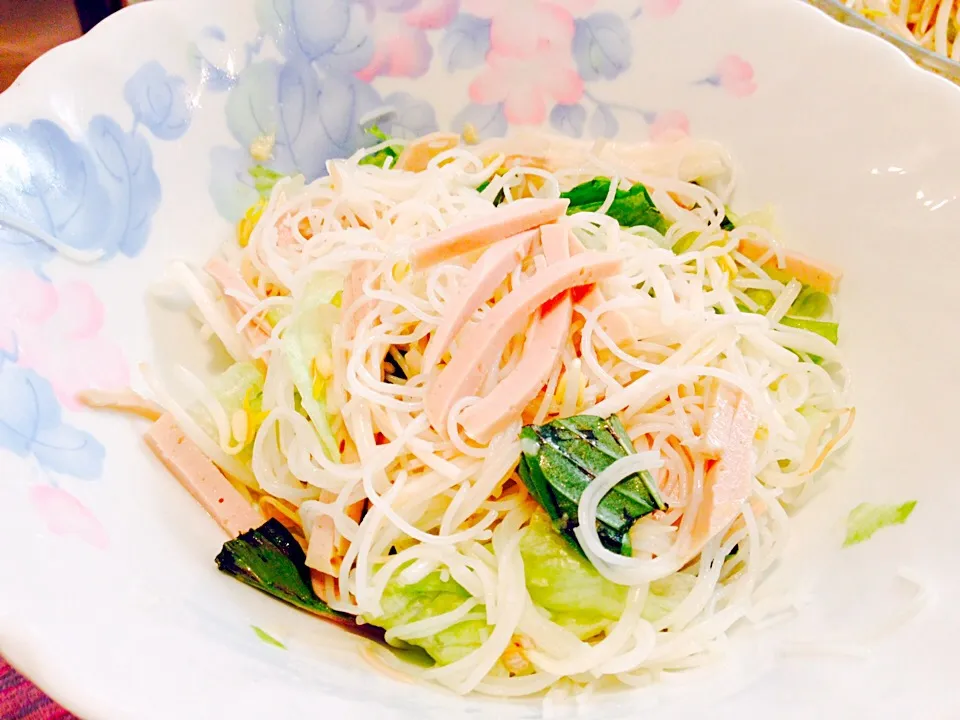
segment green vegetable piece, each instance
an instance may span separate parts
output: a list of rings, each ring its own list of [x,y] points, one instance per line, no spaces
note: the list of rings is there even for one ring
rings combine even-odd
[[[278,640],[261,628],[257,626],[251,626],[251,628],[259,639],[265,643],[285,650],[286,646],[282,642]]]
[[[759,305],[759,310],[755,312],[767,313],[775,302],[776,298],[771,291],[760,289],[749,289],[744,292],[751,299]]]
[[[607,215],[617,220],[622,227],[648,226],[662,233],[667,229],[666,220],[654,204],[645,186],[637,182],[628,190],[616,190],[613,202],[607,211]],[[562,198],[570,199],[567,215],[581,212],[596,212],[607,198],[610,187],[610,179],[598,177],[577,186],[561,194]]]
[[[789,327],[806,330],[818,334],[834,344],[838,344],[838,339],[839,327],[837,323],[785,316],[781,319],[780,323]]]
[[[231,365],[207,384],[211,392],[226,412],[227,417],[231,417],[239,410],[247,410],[258,415],[262,408],[262,393],[264,377],[256,365],[250,362],[242,362]],[[214,439],[218,437],[217,424],[214,418],[203,404],[198,402],[188,408],[189,414],[210,438]],[[236,458],[239,463],[249,467],[252,457],[252,442],[237,453]]]
[[[364,618],[369,622],[388,630],[415,621],[424,620],[455,610],[468,600],[471,595],[454,580],[442,580],[439,572],[434,572],[417,582],[409,584],[400,584],[398,572],[388,583],[381,598],[381,615]],[[407,640],[406,644],[421,648],[438,664],[443,665],[457,661],[479,647],[488,638],[490,630],[483,617],[469,617],[434,635]],[[482,608],[478,608],[475,613],[480,614]]]
[[[312,589],[304,551],[288,530],[277,519],[271,519],[258,528],[239,535],[236,539],[226,542],[216,558],[218,569],[255,588],[306,611],[343,623],[353,623],[353,617],[333,610],[315,595]]]
[[[399,152],[391,146],[387,146],[376,153],[366,156],[358,163],[362,165],[374,165],[382,168],[389,157],[394,161],[399,157]],[[377,126],[373,125],[365,131],[376,140],[376,144],[388,141],[392,139]]]
[[[520,551],[524,563],[526,586],[533,602],[548,613],[552,621],[574,633],[583,640],[593,637],[601,632],[621,616],[626,603],[628,588],[613,583],[602,577],[592,565],[557,533],[545,513],[536,512],[521,539]]]
[[[729,210],[726,215],[720,224],[721,229],[728,231],[732,231],[736,228],[730,217]]]
[[[332,333],[342,314],[334,301],[343,286],[343,276],[332,272],[318,272],[308,283],[295,308],[291,323],[282,336],[282,349],[304,410],[317,432],[319,438],[330,458],[335,461],[340,460],[339,448],[330,426],[325,399],[314,395],[314,359],[321,355],[332,356]]]
[[[830,306],[830,300],[828,295],[820,291],[815,290],[807,285],[804,285],[799,295],[792,305],[790,311],[791,316],[809,319],[817,319],[826,314]]]
[[[646,620],[650,622],[657,622],[675,609],[692,590],[696,582],[696,576],[684,572],[680,572],[670,576],[651,582],[646,600],[641,615]]]
[[[248,170],[254,182],[254,187],[263,199],[269,199],[273,189],[277,182],[286,176],[278,172],[259,164]]]
[[[699,236],[699,233],[688,233],[683,236],[673,245],[672,250],[675,254],[679,255],[688,251]]]
[[[569,200],[571,208],[602,203],[606,198],[609,191],[610,181],[608,178],[598,177],[580,184],[568,191],[561,194],[561,197]]]
[[[609,465],[635,450],[618,417],[614,415],[606,418],[579,416],[554,421],[542,426],[525,426],[521,432],[522,454],[518,472],[532,495],[548,514],[558,531],[576,548],[581,549],[573,531],[578,524],[577,513],[579,501],[588,484]],[[644,470],[624,479],[601,500],[597,509],[598,533],[604,545],[615,553],[630,554],[629,530],[638,519],[658,509],[666,509],[653,477]]]
[[[496,196],[493,201],[493,206],[499,206],[505,199],[505,192],[501,189]],[[489,186],[491,181],[487,180],[478,185],[476,189],[478,193],[482,193]]]
[[[868,503],[862,503],[851,511],[847,520],[847,529],[844,547],[852,546],[869,539],[879,530],[885,527],[904,524],[915,508],[917,501],[913,500],[897,505],[880,505]]]

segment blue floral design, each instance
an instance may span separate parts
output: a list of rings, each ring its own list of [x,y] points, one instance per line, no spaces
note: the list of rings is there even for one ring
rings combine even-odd
[[[143,249],[150,232],[151,221],[160,204],[161,188],[148,142],[137,130],[142,126],[161,140],[174,140],[184,135],[191,120],[182,79],[168,75],[158,63],[146,63],[127,83],[123,93],[135,117],[133,128],[125,131],[115,120],[102,114],[93,117],[84,136],[73,140],[60,125],[40,118],[25,126],[13,124],[0,127],[0,237],[0,262],[24,265],[38,270],[56,254],[47,237],[76,250],[99,251],[106,260],[119,253],[133,257]]]
[[[158,138],[164,140],[175,140],[182,136],[190,125],[190,111],[188,107],[185,81],[180,77],[169,75],[159,62],[147,62],[125,84],[124,97],[131,107],[136,121],[148,128]]]
[[[615,136],[619,130],[619,122],[609,105],[603,104],[598,104],[590,119],[589,124],[590,131],[593,136],[610,138]]]
[[[558,131],[569,136],[577,138],[582,137],[587,117],[587,111],[582,105],[578,104],[567,105],[557,104],[550,113],[550,122],[552,127]]]
[[[440,42],[439,53],[446,67],[449,72],[477,67],[483,64],[491,47],[490,33],[492,24],[490,20],[463,13],[452,22]]]
[[[583,81],[610,80],[615,79],[629,67],[632,55],[632,47],[630,33],[622,18],[611,13],[597,13],[576,21],[573,42],[573,54]]]
[[[395,93],[384,99],[371,85],[358,79],[355,74],[371,62],[375,46],[363,5],[346,0],[258,0],[256,10],[261,32],[272,40],[283,56],[279,59],[259,59],[260,47],[254,48],[247,66],[239,74],[227,97],[227,118],[229,130],[240,147],[215,147],[211,153],[211,191],[218,211],[226,218],[235,222],[256,199],[248,171],[253,162],[246,151],[259,137],[272,136],[275,142],[269,168],[285,174],[302,173],[309,182],[325,174],[327,160],[348,155],[374,140],[359,127],[361,116],[388,105],[394,112],[383,121],[384,130],[404,136],[423,134],[438,128],[432,106],[407,93]]]
[[[384,131],[393,135],[404,137],[417,137],[437,130],[438,126],[435,111],[432,105],[405,92],[397,92],[389,95],[383,99],[383,104],[393,109],[393,113],[385,118],[380,124]]]
[[[63,422],[60,407],[50,383],[33,371],[22,368],[14,363],[15,357],[0,352],[0,447],[22,457],[33,456],[44,469],[84,479],[94,479],[101,474],[105,453],[103,446],[87,433]]]
[[[96,161],[87,147],[74,141],[56,124],[47,120],[35,120],[27,126],[9,125],[0,128],[0,206],[0,212],[57,239],[63,244],[78,249],[92,249],[107,239],[101,233],[111,205],[109,194],[99,181]],[[4,223],[0,223],[0,262],[38,267],[50,259],[55,252],[50,246]]]
[[[470,104],[454,118],[452,126],[455,131],[462,131],[465,125],[471,124],[480,138],[496,137],[505,135],[508,127],[508,123],[502,105]]]

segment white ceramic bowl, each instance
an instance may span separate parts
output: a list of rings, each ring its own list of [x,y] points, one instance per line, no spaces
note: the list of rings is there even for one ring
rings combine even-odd
[[[73,264],[8,226],[0,236],[0,651],[68,708],[90,719],[334,717],[421,718],[541,716],[542,703],[493,703],[399,682],[365,666],[351,638],[224,577],[213,567],[221,532],[144,450],[138,425],[127,418],[79,411],[72,396],[80,387],[124,385],[140,361],[183,352],[169,319],[147,314],[143,291],[173,257],[201,260],[226,234],[253,191],[242,183],[245,146],[264,129],[278,131],[278,168],[315,174],[325,158],[353,150],[357,117],[383,102],[400,109],[390,132],[415,133],[472,122],[487,134],[540,122],[563,132],[637,139],[677,128],[725,142],[743,171],[735,208],[777,204],[789,243],[843,266],[843,338],[856,379],[859,427],[842,476],[797,517],[793,544],[780,569],[810,601],[797,618],[775,627],[735,631],[726,663],[646,690],[591,698],[578,709],[588,717],[631,717],[658,701],[657,718],[713,718],[960,717],[956,680],[960,484],[955,477],[960,381],[956,359],[960,209],[960,93],[880,40],[838,25],[816,10],[789,0],[299,0],[175,0],[138,5],[36,62],[0,100],[0,211],[71,246],[104,253],[94,265]],[[909,523],[842,551],[843,517],[858,501],[920,501]],[[834,647],[835,655],[800,655],[801,641]],[[260,641],[252,625],[284,642],[285,650]],[[920,580],[922,594],[898,574]]]

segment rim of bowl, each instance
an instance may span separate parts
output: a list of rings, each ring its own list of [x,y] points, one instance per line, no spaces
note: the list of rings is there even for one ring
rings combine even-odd
[[[960,62],[921,46],[896,34],[845,5],[841,0],[807,0],[807,2],[834,18],[850,26],[870,33],[880,37],[896,46],[927,69],[943,74],[960,84]]]

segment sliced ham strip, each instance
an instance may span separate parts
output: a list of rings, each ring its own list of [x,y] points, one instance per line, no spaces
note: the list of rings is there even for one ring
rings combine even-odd
[[[478,218],[454,225],[416,244],[411,250],[411,265],[414,270],[421,270],[470,252],[482,249],[516,234],[556,220],[564,214],[570,202],[565,199],[522,199],[498,207],[495,211]]]
[[[375,301],[364,296],[363,287],[367,277],[375,268],[374,262],[369,260],[361,260],[353,263],[346,279],[341,300],[341,316],[343,320],[342,327],[345,341],[352,341],[361,320],[368,310],[374,305]]]
[[[527,405],[539,394],[550,374],[568,337],[572,318],[572,300],[569,292],[565,292],[543,306],[524,345],[523,353],[517,367],[482,400],[464,411],[461,422],[467,433],[476,440],[485,442],[519,416]],[[541,241],[548,264],[554,264],[569,258],[568,230],[560,225],[552,224],[541,227]]]
[[[337,576],[349,543],[337,530],[333,518],[327,515],[319,515],[315,521],[309,535],[309,541],[306,556],[306,566],[325,574]],[[346,515],[359,524],[365,505],[365,499],[346,507]],[[334,499],[331,494],[326,500]]]
[[[750,496],[756,457],[753,444],[758,427],[758,419],[751,406],[749,399],[743,394],[723,389],[724,402],[736,403],[735,410],[728,428],[724,428],[723,444],[719,460],[708,470],[704,482],[703,495],[691,538],[696,553],[708,540],[729,525],[740,513],[744,503]]]
[[[338,569],[335,565],[339,557],[337,535],[333,518],[327,515],[322,515],[317,517],[309,534],[309,542],[306,557],[306,565],[311,568],[327,575],[336,576]]]
[[[164,411],[162,407],[156,403],[143,397],[131,389],[127,388],[117,391],[108,391],[93,389],[82,391],[76,396],[79,401],[88,407],[95,409],[107,409],[135,414],[152,421],[156,421],[163,415]]]
[[[418,139],[407,145],[400,154],[394,168],[414,172],[420,172],[426,169],[432,159],[441,153],[459,146],[460,140],[460,135],[454,133],[434,132]]]
[[[255,295],[239,273],[228,265],[220,258],[214,257],[205,265],[204,269],[217,283],[224,294],[224,300],[235,320],[239,321],[251,307],[226,292],[228,291],[240,295]],[[243,334],[252,348],[256,348],[271,338],[271,327],[259,318],[255,318],[243,329]]]
[[[719,457],[729,440],[733,427],[733,423],[738,404],[737,395],[714,378],[710,378],[706,382],[704,394],[704,419],[701,431],[702,444],[701,453],[708,457],[715,458]]]
[[[480,322],[463,335],[461,349],[441,372],[428,392],[425,403],[427,416],[435,430],[445,435],[445,424],[451,408],[461,398],[476,394],[488,372],[497,364],[505,346],[513,335],[525,327],[532,313],[541,305],[565,291],[578,286],[597,282],[619,272],[621,267],[620,260],[608,254],[588,252],[544,268],[496,304]]]
[[[765,267],[782,269],[800,282],[824,293],[831,294],[837,291],[842,272],[839,268],[793,251],[782,251],[784,266],[780,268],[775,257],[771,258],[765,263]],[[767,254],[772,248],[771,244],[749,237],[741,240],[738,249],[742,254],[752,260],[757,261]]]
[[[617,310],[610,310],[600,316],[598,323],[615,344],[620,345],[626,343],[636,338],[629,319],[621,312]],[[596,311],[606,299],[602,291],[594,286],[592,287],[580,297],[574,296],[576,303],[591,311]],[[574,234],[569,233],[570,253],[574,255],[586,251],[579,239]]]
[[[513,236],[488,248],[471,271],[467,283],[445,311],[443,320],[431,337],[424,355],[423,370],[428,370],[437,364],[453,340],[474,313],[491,297],[493,293],[528,253],[533,240],[538,236],[538,230],[528,230]]]
[[[167,468],[229,535],[234,537],[253,528],[259,527],[264,521],[262,517],[230,483],[220,471],[194,443],[184,435],[171,415],[165,413],[145,435],[146,443]]]

